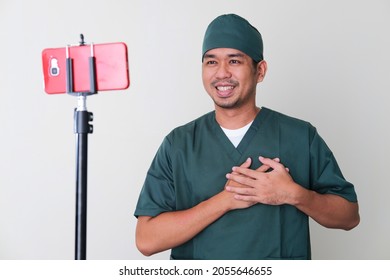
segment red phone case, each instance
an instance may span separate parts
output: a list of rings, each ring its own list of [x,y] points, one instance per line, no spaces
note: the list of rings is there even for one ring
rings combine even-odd
[[[130,84],[128,64],[127,47],[125,43],[120,42],[116,43],[96,44],[92,45],[94,51],[91,51],[91,45],[75,46],[68,47],[68,57],[73,59],[73,92],[90,92],[90,78],[89,59],[92,53],[95,58],[95,70],[96,76],[95,83],[98,91],[117,90],[122,90],[128,88]],[[44,81],[44,88],[46,93],[51,94],[67,93],[67,80],[66,69],[67,47],[61,48],[47,48],[42,51],[42,61]]]

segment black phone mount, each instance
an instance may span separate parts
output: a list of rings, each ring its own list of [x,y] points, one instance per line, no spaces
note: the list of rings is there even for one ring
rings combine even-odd
[[[93,133],[93,127],[89,122],[93,121],[93,113],[87,111],[86,104],[86,97],[97,93],[96,78],[96,63],[94,55],[94,47],[91,43],[91,54],[89,58],[90,90],[86,92],[74,92],[73,71],[73,60],[70,56],[69,51],[69,45],[66,49],[66,84],[67,94],[78,97],[78,105],[74,112],[74,132],[76,135],[76,217],[75,240],[75,260],[86,260],[87,221],[87,174],[88,152],[88,134]],[[83,34],[80,34],[80,47],[85,45]]]

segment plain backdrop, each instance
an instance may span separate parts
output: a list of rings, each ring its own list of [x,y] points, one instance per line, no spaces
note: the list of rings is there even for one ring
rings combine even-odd
[[[236,13],[246,18],[261,31],[264,41],[264,53],[269,69],[264,82],[258,85],[258,104],[312,122],[334,152],[345,177],[355,184],[360,204],[361,224],[350,232],[323,228],[311,221],[313,259],[390,259],[390,207],[388,201],[390,190],[388,182],[390,149],[389,122],[390,66],[390,2],[386,0],[316,0],[281,1],[249,0],[231,1],[211,0],[120,0],[114,1],[92,0],[34,0],[0,0],[0,259],[73,259],[75,231],[75,136],[73,132],[73,111],[77,104],[77,98],[67,95],[49,95],[44,92],[41,53],[44,48],[61,47],[79,42],[79,34],[83,33],[88,43],[124,42],[128,45],[131,86],[128,90],[103,92],[87,98],[87,109],[94,113],[94,131],[89,137],[87,259],[147,259],[136,250],[134,238],[136,220],[133,211],[149,165],[164,136],[172,129],[212,110],[213,105],[203,88],[201,80],[201,45],[205,29],[211,20],[224,13]],[[152,259],[169,259],[169,251],[152,256]]]

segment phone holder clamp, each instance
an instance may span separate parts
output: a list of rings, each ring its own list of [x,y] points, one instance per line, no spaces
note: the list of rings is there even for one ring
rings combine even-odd
[[[97,94],[96,61],[94,54],[94,46],[92,42],[90,45],[90,57],[88,58],[89,66],[90,88],[90,90],[85,92],[74,92],[73,71],[73,60],[70,56],[69,51],[69,44],[66,48],[66,90],[69,95],[80,97],[81,96],[85,97],[86,96]],[[81,36],[80,46],[85,46],[84,36],[81,33],[80,38]]]

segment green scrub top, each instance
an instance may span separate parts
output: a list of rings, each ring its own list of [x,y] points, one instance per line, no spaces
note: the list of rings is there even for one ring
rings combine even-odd
[[[345,180],[331,151],[310,123],[290,117],[263,107],[257,116],[237,148],[235,148],[216,121],[214,111],[172,131],[164,139],[148,171],[135,211],[134,216],[156,216],[163,212],[188,209],[222,191],[226,182],[225,174],[231,172],[232,167],[242,164],[248,157],[252,158],[252,169],[259,168],[260,162],[256,159],[260,156],[272,158],[278,157],[287,168],[295,181],[303,187],[324,194],[336,194],[354,203],[357,199],[353,185]],[[230,211],[205,229],[192,239],[184,244],[172,249],[171,259],[310,259],[311,255],[308,216],[293,206],[287,205],[276,206],[257,204],[249,208]]]

